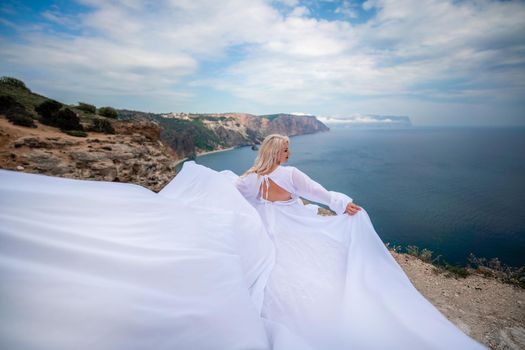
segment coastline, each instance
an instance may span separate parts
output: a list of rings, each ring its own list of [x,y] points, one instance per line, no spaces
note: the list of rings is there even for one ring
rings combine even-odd
[[[229,148],[214,150],[213,151],[199,152],[196,153],[196,157],[199,157],[204,155],[216,153],[233,150],[234,149],[238,147],[229,147]],[[179,159],[175,162],[174,166],[176,167],[183,163],[184,162],[190,159],[189,157],[185,157],[180,159]]]
[[[175,167],[187,160],[188,160],[188,157],[184,157],[184,158],[177,160],[174,165]]]
[[[214,150],[213,151],[199,152],[196,153],[196,157],[197,157],[209,154],[217,153],[221,152],[228,151],[235,149],[237,147],[229,147],[229,148]]]

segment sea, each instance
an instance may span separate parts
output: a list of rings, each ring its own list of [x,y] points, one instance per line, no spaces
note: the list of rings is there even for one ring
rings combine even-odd
[[[512,266],[525,266],[525,128],[421,127],[397,128],[363,128],[331,126],[331,131],[291,137],[289,165],[297,167],[328,189],[345,193],[366,209],[379,236],[385,242],[404,247],[411,245],[432,250],[434,258],[441,254],[440,262],[465,265],[470,253],[489,259],[496,257],[503,263]],[[248,146],[232,150],[197,157],[196,162],[219,171],[229,169],[240,175],[252,165],[257,153]]]

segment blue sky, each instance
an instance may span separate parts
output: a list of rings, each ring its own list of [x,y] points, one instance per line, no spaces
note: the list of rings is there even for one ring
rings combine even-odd
[[[20,78],[34,91],[68,103],[82,102],[153,112],[242,112],[257,114],[296,112],[339,117],[374,114],[410,116],[415,125],[525,125],[525,1],[371,0],[366,1],[260,0],[125,0],[31,1],[7,0],[0,3],[0,74]]]

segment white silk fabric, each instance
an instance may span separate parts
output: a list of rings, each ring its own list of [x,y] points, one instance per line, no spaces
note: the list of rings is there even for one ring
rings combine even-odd
[[[235,187],[236,175],[230,172],[221,173],[188,161],[175,179],[157,194],[137,185],[65,179],[0,170],[0,349],[301,349],[480,349],[484,348],[453,325],[415,289],[383,244],[364,210],[354,216],[321,217],[297,200],[280,203],[248,201]]]
[[[280,165],[270,173],[265,175],[259,175],[252,173],[245,176],[239,177],[231,171],[223,171],[222,173],[228,176],[235,184],[238,189],[249,202],[253,204],[260,198],[259,189],[261,186],[269,186],[269,179],[280,187],[290,193],[292,200],[296,200],[300,197],[329,206],[332,210],[338,214],[343,214],[348,203],[352,202],[352,198],[345,194],[333,191],[328,191],[321,185],[313,180],[307,175],[295,167],[291,166],[282,166]]]

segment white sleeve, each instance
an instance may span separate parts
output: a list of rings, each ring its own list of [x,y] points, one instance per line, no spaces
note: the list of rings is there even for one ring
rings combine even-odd
[[[239,192],[249,201],[253,201],[256,195],[256,192],[257,188],[256,184],[253,180],[249,174],[248,176],[242,177],[238,177],[235,181],[234,183]]]
[[[297,168],[293,167],[292,170],[292,183],[298,195],[306,199],[327,205],[332,210],[339,215],[344,213],[349,202],[352,202],[352,198],[342,193],[327,190],[321,185],[313,180]]]

